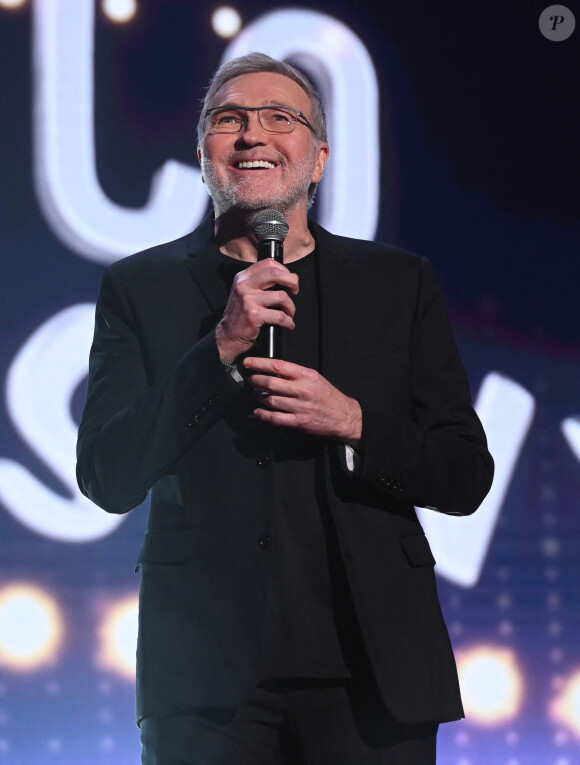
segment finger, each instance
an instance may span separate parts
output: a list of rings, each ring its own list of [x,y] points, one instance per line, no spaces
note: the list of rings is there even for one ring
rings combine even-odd
[[[297,398],[300,394],[295,382],[283,378],[265,375],[258,375],[252,374],[249,379],[251,386],[261,395],[276,395],[291,398]]]
[[[288,267],[281,262],[273,258],[266,258],[254,262],[252,265],[245,269],[245,274],[258,273],[261,271],[270,267],[276,269],[285,271],[289,273]]]
[[[265,408],[269,411],[275,411],[290,415],[294,418],[293,427],[301,427],[301,423],[311,420],[317,417],[316,411],[308,402],[304,402],[299,398],[280,395],[272,395],[267,392],[254,391],[253,395],[255,399],[259,404],[260,408]]]
[[[263,372],[270,375],[274,374],[280,377],[290,379],[297,379],[302,376],[305,368],[297,364],[279,359],[272,359],[260,357],[250,356],[243,360],[244,367],[251,372]]]
[[[282,311],[268,308],[262,310],[260,317],[260,325],[277,325],[289,329],[295,329],[295,323],[292,317]]]
[[[298,411],[295,406],[296,399],[289,398],[284,396],[277,396],[269,395],[268,392],[256,390],[252,392],[261,409],[265,407],[269,410],[274,410],[286,413],[296,414]]]
[[[262,292],[262,291],[254,293],[249,299],[253,299],[261,305],[270,308],[279,308],[292,317],[295,315],[296,309],[295,305],[288,293],[282,290],[274,290],[272,291]]]
[[[298,426],[298,422],[296,416],[293,414],[270,409],[256,408],[253,413],[255,417],[263,422],[282,427],[297,428]]]
[[[279,285],[283,286],[290,290],[293,294],[297,294],[299,290],[299,280],[298,275],[291,272],[283,265],[274,261],[261,261],[256,265],[262,267],[250,273],[250,268],[246,272],[248,282],[251,282],[252,286],[261,289],[267,289],[272,286]]]
[[[240,304],[233,306],[230,310],[226,309],[224,316],[232,327],[238,326],[252,328],[256,334],[264,324],[276,324],[293,330],[295,326],[293,317],[295,313],[295,306],[289,298],[282,306],[271,306],[270,301],[267,297],[267,293],[258,293],[245,297]]]
[[[284,265],[274,260],[268,259],[269,260],[260,261],[245,269],[237,274],[234,279],[233,286],[234,291],[243,291],[249,289],[268,289],[278,284],[295,293],[298,291],[299,275],[291,273]]]

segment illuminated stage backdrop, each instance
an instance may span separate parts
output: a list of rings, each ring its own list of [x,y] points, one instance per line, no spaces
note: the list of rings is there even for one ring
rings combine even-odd
[[[573,765],[580,762],[580,594],[578,580],[580,468],[580,330],[578,304],[580,236],[578,31],[565,40],[547,39],[537,26],[543,3],[434,4],[408,0],[319,3],[297,8],[253,0],[226,10],[205,0],[0,0],[0,115],[0,255],[2,262],[0,317],[0,379],[4,395],[0,415],[0,762],[9,765],[128,765],[139,761],[138,735],[132,718],[138,578],[133,572],[144,528],[146,508],[121,517],[104,514],[80,495],[74,480],[74,452],[100,268],[129,253],[183,234],[198,223],[209,205],[195,157],[194,128],[203,87],[220,61],[249,50],[262,50],[301,66],[320,87],[329,109],[331,163],[315,207],[316,218],[336,233],[390,241],[429,257],[442,278],[456,332],[498,469],[493,490],[476,516],[457,520],[419,510],[436,558],[442,602],[457,655],[468,720],[443,727],[438,758],[443,765]]]

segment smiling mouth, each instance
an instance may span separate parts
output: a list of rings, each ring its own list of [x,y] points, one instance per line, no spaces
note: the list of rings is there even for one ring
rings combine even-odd
[[[244,161],[235,163],[235,167],[238,169],[274,169],[277,167],[274,163],[264,160],[255,160],[253,161]]]

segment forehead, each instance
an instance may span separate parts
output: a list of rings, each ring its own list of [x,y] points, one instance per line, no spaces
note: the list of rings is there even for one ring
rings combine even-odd
[[[234,103],[243,106],[259,106],[271,104],[287,105],[310,114],[310,98],[298,83],[284,75],[271,72],[261,72],[242,75],[231,79],[220,88],[213,100],[212,106]]]

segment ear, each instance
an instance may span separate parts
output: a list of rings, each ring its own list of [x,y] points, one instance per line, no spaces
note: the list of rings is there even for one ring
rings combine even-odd
[[[197,156],[199,164],[202,166],[202,152],[200,148],[198,148],[197,151]],[[202,173],[201,179],[203,184],[205,184],[205,180]]]
[[[324,169],[329,156],[329,145],[325,142],[320,142],[320,145],[318,146],[315,165],[312,178],[312,183],[318,183],[322,178],[324,173]]]

